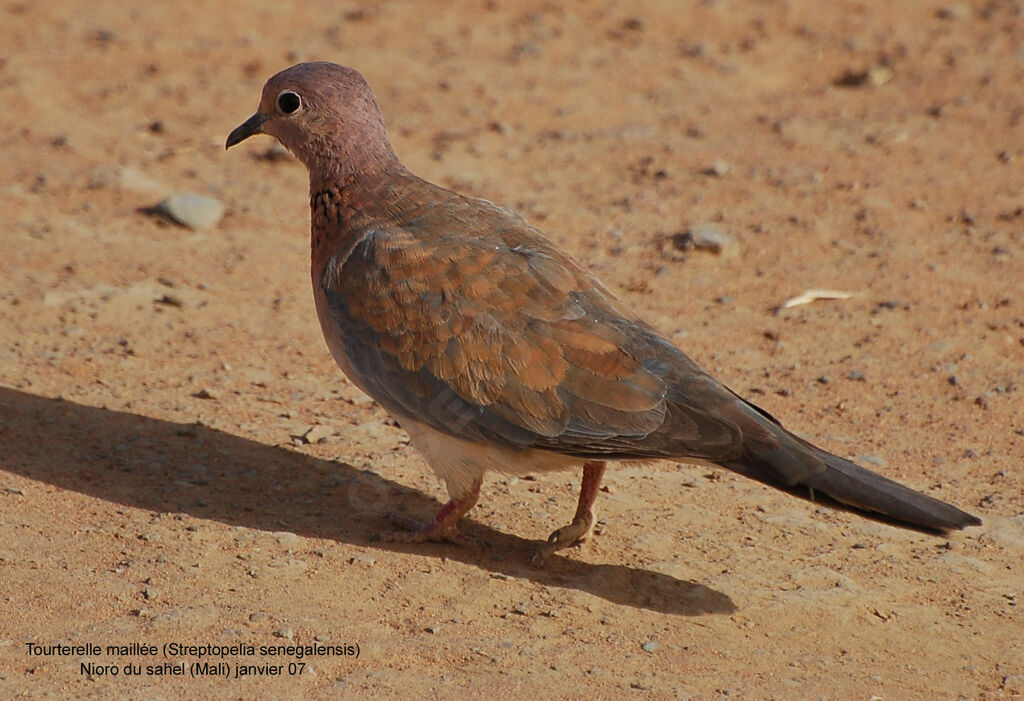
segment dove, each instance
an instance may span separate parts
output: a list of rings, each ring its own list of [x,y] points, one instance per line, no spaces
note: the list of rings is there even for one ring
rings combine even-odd
[[[381,109],[368,83],[357,70],[327,62],[298,63],[269,78],[264,87],[257,112],[228,135],[226,149],[260,133],[274,137],[308,168],[311,217],[311,273],[315,306],[329,351],[348,379],[394,417],[447,489],[449,501],[426,523],[392,513],[398,531],[387,534],[388,540],[468,542],[457,524],[478,500],[484,474],[494,471],[518,476],[562,470],[583,471],[576,514],[537,548],[536,560],[586,539],[594,527],[596,497],[608,463],[667,460],[716,465],[811,501],[823,498],[837,506],[920,531],[944,532],[982,523],[975,515],[907,487],[816,446],[783,427],[772,415],[728,389],[633,311],[581,265],[523,218],[489,201],[460,194],[417,177],[402,165],[389,142]]]

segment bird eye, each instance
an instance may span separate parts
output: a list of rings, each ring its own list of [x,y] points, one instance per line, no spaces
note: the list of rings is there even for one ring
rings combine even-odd
[[[301,99],[299,95],[292,91],[287,90],[280,93],[277,99],[278,108],[285,114],[291,114],[297,111],[301,106]]]

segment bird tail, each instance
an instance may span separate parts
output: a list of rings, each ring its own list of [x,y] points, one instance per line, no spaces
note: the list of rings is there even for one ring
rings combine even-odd
[[[792,474],[791,465],[781,466],[771,464],[779,455],[746,456],[742,461],[723,463],[725,467],[813,502],[823,495],[845,507],[881,519],[936,532],[961,529],[982,523],[980,519],[952,505],[914,490],[809,443],[788,432],[784,432],[811,455],[803,455],[825,467],[801,473],[794,483],[779,478],[782,473]]]

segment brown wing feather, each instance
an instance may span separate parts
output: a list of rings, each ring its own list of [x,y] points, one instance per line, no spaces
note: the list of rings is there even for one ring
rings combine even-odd
[[[735,453],[736,428],[695,409],[665,403],[680,365],[693,362],[653,332],[573,260],[557,251],[542,234],[519,218],[490,203],[435,188],[431,205],[401,210],[401,182],[384,198],[393,200],[388,218],[366,216],[373,224],[345,256],[328,262],[320,279],[338,332],[343,336],[355,379],[390,410],[455,435],[535,446],[572,454],[614,457],[648,457],[679,453],[680,445],[701,458]]]

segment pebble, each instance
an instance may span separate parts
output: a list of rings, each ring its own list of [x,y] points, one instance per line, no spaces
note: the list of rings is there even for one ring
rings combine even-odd
[[[259,612],[255,612],[250,614],[249,621],[254,623],[263,621],[268,619],[269,615],[265,613]]]
[[[331,431],[328,427],[320,425],[314,425],[309,428],[301,435],[301,439],[306,443],[310,444],[319,443],[326,443],[331,435]]]
[[[290,640],[294,639],[294,631],[290,628],[282,628],[274,631],[274,636],[280,638],[284,638]]]
[[[709,223],[703,223],[692,227],[684,232],[675,234],[672,238],[673,246],[679,250],[686,251],[693,249],[709,251],[726,258],[734,257],[739,254],[739,245],[733,236],[722,231],[714,225]]]
[[[647,641],[640,646],[644,651],[649,653],[653,653],[657,651],[661,648],[661,644],[655,641]]]
[[[971,11],[970,7],[965,3],[955,3],[936,10],[936,16],[941,19],[948,20],[962,20],[970,17]]]
[[[883,458],[879,456],[868,454],[859,455],[854,458],[854,461],[881,467],[887,466],[888,462]]]
[[[152,601],[157,599],[159,595],[159,590],[151,586],[146,586],[143,590],[143,594],[146,599]]]
[[[375,558],[369,555],[360,553],[354,556],[349,559],[350,564],[360,564],[364,565],[371,566],[375,564]]]
[[[162,184],[151,178],[139,171],[131,168],[123,168],[118,171],[117,175],[120,186],[126,189],[140,192],[157,194],[166,192],[167,188]]]
[[[225,209],[223,204],[218,199],[194,193],[178,193],[168,197],[153,207],[153,211],[166,215],[178,223],[191,229],[196,230],[208,229],[216,225],[222,217]]]
[[[299,541],[300,537],[295,533],[287,531],[281,531],[274,534],[276,539],[279,544],[284,545],[293,544]]]
[[[856,370],[852,370],[848,373],[847,378],[854,381],[866,381],[866,375],[862,371]]]
[[[214,400],[220,398],[220,393],[214,389],[208,388],[204,388],[192,395],[197,398],[204,399],[209,399]]]
[[[730,171],[730,165],[726,162],[720,159],[716,159],[704,172],[707,175],[722,178]]]

